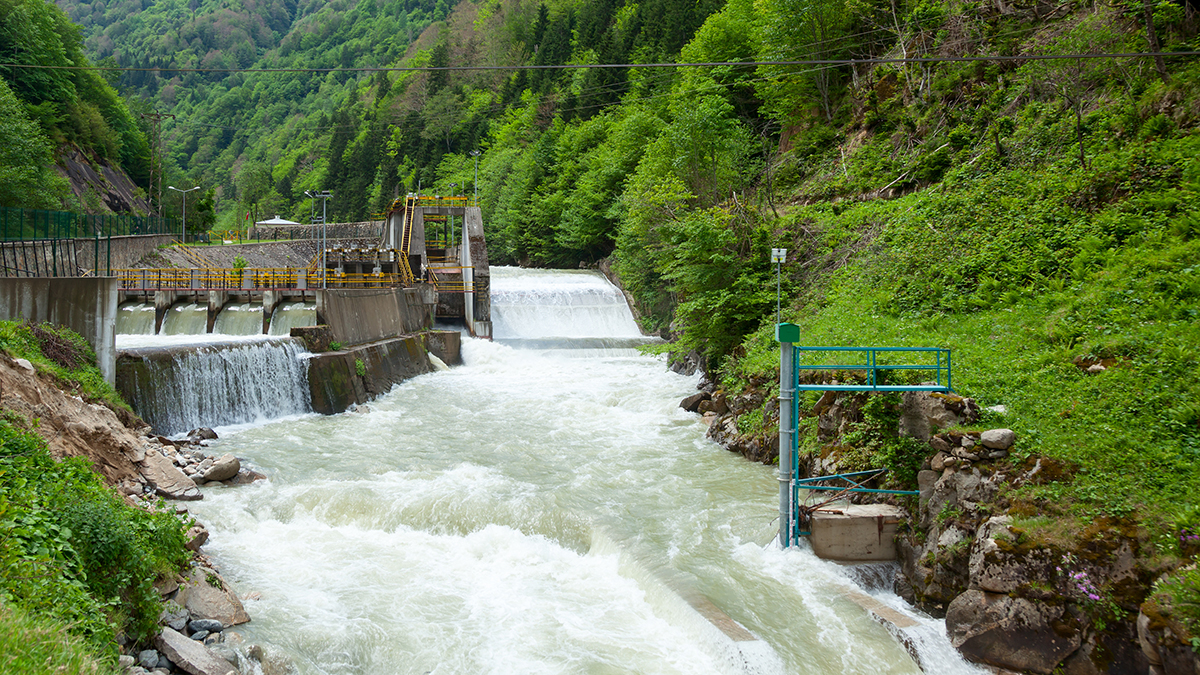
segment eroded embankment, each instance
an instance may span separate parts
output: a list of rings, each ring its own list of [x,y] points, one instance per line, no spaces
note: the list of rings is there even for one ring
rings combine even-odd
[[[238,671],[239,664],[255,659],[261,668],[282,662],[261,646],[248,645],[232,627],[251,620],[239,596],[200,549],[209,536],[205,527],[192,518],[183,502],[202,499],[204,486],[211,484],[239,485],[263,478],[231,455],[211,456],[205,447],[216,437],[210,430],[198,430],[185,441],[170,441],[154,434],[151,428],[135,416],[119,415],[104,405],[91,404],[60,389],[51,374],[40,372],[29,361],[0,356],[0,407],[9,412],[9,420],[26,421],[29,428],[43,438],[54,458],[83,457],[125,502],[135,508],[173,513],[187,527],[186,548],[193,553],[185,571],[157,579],[155,586],[166,607],[160,618],[161,633],[150,643],[135,644],[120,634],[118,640],[122,664],[134,675],[165,666],[171,672],[220,675]]]

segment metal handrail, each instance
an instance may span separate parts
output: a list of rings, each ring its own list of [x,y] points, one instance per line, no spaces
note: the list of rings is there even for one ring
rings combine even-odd
[[[866,371],[868,381],[866,385],[848,384],[797,384],[797,390],[822,391],[920,391],[947,392],[952,390],[951,365],[951,350],[947,348],[861,347],[821,347],[794,345],[798,370],[823,371]],[[879,371],[911,371],[929,371],[935,375],[935,385],[888,385],[879,383]],[[846,364],[800,364],[798,355],[802,352],[860,353],[866,356],[866,363]],[[898,365],[880,363],[878,356],[882,354],[911,353],[926,353],[935,355],[936,361],[930,364]]]

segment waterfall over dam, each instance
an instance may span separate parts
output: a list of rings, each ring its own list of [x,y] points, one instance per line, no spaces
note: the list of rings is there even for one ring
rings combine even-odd
[[[217,342],[186,347],[146,347],[126,350],[126,354],[137,359],[123,359],[119,364],[119,385],[126,400],[137,402],[137,412],[161,434],[170,435],[182,433],[201,426],[215,427],[264,421],[309,412],[311,408],[307,378],[308,361],[302,357],[303,345],[296,340],[285,339]]]

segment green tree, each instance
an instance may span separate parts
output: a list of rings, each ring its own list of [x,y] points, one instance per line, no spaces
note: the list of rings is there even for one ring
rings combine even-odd
[[[59,208],[69,191],[66,179],[54,172],[53,146],[34,121],[30,119],[21,103],[4,80],[0,77],[0,135],[4,140],[0,145],[0,206],[45,209]]]

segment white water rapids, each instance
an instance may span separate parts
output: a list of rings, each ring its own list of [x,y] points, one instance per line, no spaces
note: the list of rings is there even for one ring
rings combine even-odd
[[[253,622],[236,628],[251,642],[268,643],[288,655],[302,674],[494,674],[920,673],[898,641],[842,593],[856,584],[847,569],[815,558],[806,546],[782,552],[774,543],[778,489],[775,469],[744,460],[709,441],[699,417],[678,408],[678,400],[695,391],[696,380],[669,372],[660,359],[638,355],[571,358],[561,349],[516,349],[498,341],[529,336],[507,316],[506,292],[551,294],[544,274],[508,270],[492,277],[497,343],[464,339],[464,366],[412,378],[358,412],[326,417],[305,414],[247,428],[227,429],[209,452],[233,452],[270,478],[248,486],[206,488],[204,500],[189,506],[213,535],[204,548],[246,600]],[[940,622],[923,619],[922,660],[929,673],[972,672],[949,649]],[[733,643],[679,597],[706,597],[761,640]],[[568,287],[598,296],[613,288],[599,275],[573,273]],[[576,325],[565,305],[546,304],[543,309],[559,327]],[[904,605],[888,590],[874,595],[895,608]],[[619,304],[621,332],[633,322]],[[588,325],[596,325],[595,303],[588,303]],[[601,323],[589,335],[611,337]]]

